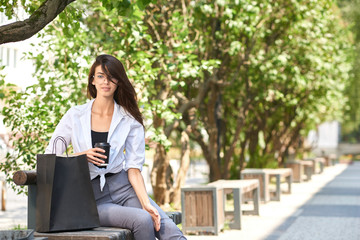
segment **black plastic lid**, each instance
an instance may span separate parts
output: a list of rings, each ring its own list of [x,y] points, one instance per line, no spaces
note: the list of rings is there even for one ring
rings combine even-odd
[[[95,147],[111,147],[109,143],[105,142],[97,142],[99,143],[95,143]]]

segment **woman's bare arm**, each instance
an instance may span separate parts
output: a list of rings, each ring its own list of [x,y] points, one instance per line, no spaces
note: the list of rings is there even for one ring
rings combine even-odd
[[[159,213],[155,207],[151,205],[148,194],[147,194],[143,178],[139,169],[134,168],[130,168],[128,171],[128,178],[141,204],[142,208],[148,212],[151,216],[153,220],[155,230],[158,231],[160,230],[160,222],[161,218]]]

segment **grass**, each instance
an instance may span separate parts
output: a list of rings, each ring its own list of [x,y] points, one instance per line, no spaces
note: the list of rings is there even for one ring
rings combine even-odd
[[[352,158],[353,161],[360,161],[360,155],[354,155]]]
[[[26,226],[22,226],[19,224],[17,225],[16,225],[10,230],[27,230],[27,227]]]

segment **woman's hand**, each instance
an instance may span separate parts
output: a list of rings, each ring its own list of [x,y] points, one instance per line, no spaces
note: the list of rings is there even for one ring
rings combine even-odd
[[[86,154],[87,156],[87,161],[96,165],[99,165],[105,163],[101,158],[108,158],[103,154],[100,153],[105,153],[105,150],[100,148],[91,148],[86,151],[75,154],[75,155],[79,155]]]
[[[159,213],[155,207],[150,204],[149,204],[145,206],[143,206],[146,211],[151,215],[154,225],[155,230],[158,231],[160,230],[160,223],[161,217]]]

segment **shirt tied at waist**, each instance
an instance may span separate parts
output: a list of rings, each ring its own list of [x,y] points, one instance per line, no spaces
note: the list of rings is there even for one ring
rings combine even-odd
[[[116,174],[114,173],[108,173],[104,174],[100,174],[93,179],[97,179],[100,178],[100,190],[103,191],[104,185],[105,187],[106,179],[106,178],[112,176]]]

